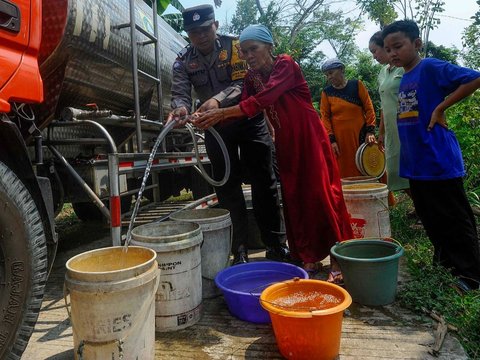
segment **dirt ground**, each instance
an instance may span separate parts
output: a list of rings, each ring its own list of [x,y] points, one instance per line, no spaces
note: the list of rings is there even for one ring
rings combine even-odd
[[[272,328],[270,324],[260,325],[238,320],[229,313],[223,298],[219,297],[203,300],[203,314],[201,320],[192,327],[179,331],[156,334],[155,349],[156,359],[222,359],[281,359]],[[343,323],[340,354],[339,358],[343,360],[358,359],[435,359],[428,352],[429,347],[434,341],[434,331],[437,325],[430,318],[414,315],[399,307],[397,303],[382,307],[366,307],[354,303],[345,313]],[[65,306],[63,295],[63,287],[66,261],[74,255],[93,249],[109,246],[110,242],[107,228],[97,224],[83,224],[74,221],[66,227],[70,229],[68,237],[63,239],[48,281],[41,312],[23,359],[44,359],[55,360],[73,359],[73,349],[72,328]],[[457,340],[448,333],[439,355],[436,359],[448,360],[467,359],[465,352]],[[251,256],[255,260],[263,260],[264,252],[258,251]],[[324,278],[327,274],[321,273],[316,277]],[[400,285],[404,279],[400,277]]]

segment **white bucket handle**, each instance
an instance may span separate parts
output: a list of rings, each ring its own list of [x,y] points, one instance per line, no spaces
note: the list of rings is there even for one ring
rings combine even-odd
[[[69,296],[69,292],[67,286],[66,287],[66,283],[64,280],[63,289],[63,293],[64,297],[65,305],[69,320],[73,328],[73,325],[71,317],[71,313],[68,302],[67,301],[67,296]]]

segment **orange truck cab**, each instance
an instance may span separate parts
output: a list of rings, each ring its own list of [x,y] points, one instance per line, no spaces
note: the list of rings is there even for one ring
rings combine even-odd
[[[0,113],[7,113],[11,110],[9,102],[36,103],[43,101],[43,88],[37,60],[41,41],[41,24],[41,0],[0,0]]]
[[[144,0],[0,0],[0,360],[20,360],[33,330],[41,307],[46,281],[55,256],[58,240],[55,228],[55,216],[65,202],[71,203],[76,215],[83,220],[101,220],[110,223],[112,238],[120,244],[122,227],[121,214],[127,215],[132,205],[132,196],[140,188],[151,149],[164,127],[165,116],[170,110],[172,67],[178,54],[187,44],[184,38],[157,14],[156,1]],[[185,189],[191,190],[195,201],[208,206],[216,202],[213,189],[194,168],[198,162],[209,165],[207,153],[195,156],[189,131],[179,129],[168,134],[152,165],[152,176],[143,195],[153,203],[157,203]],[[204,134],[193,134],[202,140]]]

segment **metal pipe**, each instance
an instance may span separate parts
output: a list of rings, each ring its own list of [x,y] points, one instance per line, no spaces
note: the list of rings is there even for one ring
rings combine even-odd
[[[133,195],[138,193],[139,188],[135,188],[137,189],[133,189],[126,192],[122,192],[120,196],[122,197],[124,196]],[[154,184],[151,185],[145,186],[145,190],[151,189],[157,186]],[[119,173],[120,175],[120,172]]]
[[[183,158],[190,157],[195,157],[196,152],[178,152],[174,153],[161,153],[157,155],[156,154],[156,158],[169,159]],[[133,158],[136,160],[148,160],[148,159],[150,155],[149,153],[144,153],[140,154],[134,154]],[[119,153],[118,155],[120,160],[125,160],[132,159],[132,154],[124,153]],[[200,153],[198,154],[206,157],[208,153]]]
[[[61,162],[66,168],[70,174],[74,179],[82,188],[99,209],[104,217],[110,220],[110,213],[108,209],[105,205],[95,193],[83,179],[68,162],[62,154],[53,146],[49,144],[48,148],[57,159],[61,161]]]
[[[141,70],[138,70],[138,73],[149,79],[154,82],[158,84],[160,83],[160,80],[157,78]]]
[[[53,140],[49,140],[45,142],[45,145],[104,145],[108,144],[108,140],[101,138],[82,138],[78,139],[69,139]]]
[[[162,122],[164,118],[162,102],[163,96],[162,92],[161,69],[160,56],[159,37],[158,26],[157,5],[157,1],[152,1],[153,18],[154,36],[157,40],[154,45],[155,49],[155,58],[156,74],[159,81],[157,83],[157,98],[159,113],[159,121]]]
[[[50,125],[49,128],[50,130],[50,126],[57,127],[77,126],[79,124],[89,124],[95,126],[103,135],[107,141],[109,146],[110,146],[110,151],[113,153],[117,153],[117,148],[113,139],[106,129],[100,124],[98,122],[90,120],[76,120],[72,122],[55,122]],[[60,140],[50,140],[50,131],[49,134],[49,138],[48,136],[50,142],[58,141],[62,141]]]
[[[151,40],[149,41],[157,41],[157,38],[155,37],[147,31],[142,28],[141,26],[137,25],[135,25],[137,31],[138,31],[148,38]],[[155,19],[156,15],[154,18]]]
[[[60,118],[64,121],[68,121],[88,119],[95,118],[112,116],[112,112],[109,110],[87,110],[79,109],[71,107],[67,107],[61,110]]]
[[[121,246],[121,205],[119,193],[119,173],[118,175],[119,165],[118,154],[114,153],[110,153],[108,156],[108,173],[109,181],[110,203],[110,228],[111,232],[112,246]]]
[[[130,25],[131,47],[132,55],[131,53],[132,65],[133,86],[134,94],[136,129],[137,152],[143,153],[142,131],[141,126],[141,116],[139,98],[138,68],[138,51],[136,37],[136,30],[135,7],[135,0],[129,0]]]

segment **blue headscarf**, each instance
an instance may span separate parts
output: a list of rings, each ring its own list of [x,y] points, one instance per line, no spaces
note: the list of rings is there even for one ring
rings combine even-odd
[[[324,62],[321,67],[322,72],[324,72],[333,69],[340,68],[344,68],[345,66],[343,62],[337,58],[331,58],[333,59],[329,59]]]
[[[241,33],[239,38],[240,42],[248,40],[260,41],[266,43],[273,45],[273,37],[269,29],[263,25],[256,24],[254,25],[250,25],[244,29]]]

